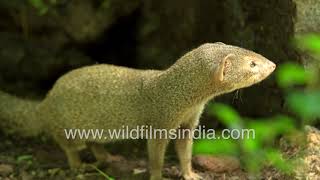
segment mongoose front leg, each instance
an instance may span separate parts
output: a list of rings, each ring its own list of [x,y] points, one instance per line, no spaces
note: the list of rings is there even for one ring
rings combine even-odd
[[[184,128],[185,136],[181,139],[176,139],[175,142],[175,148],[180,162],[181,172],[182,170],[182,175],[185,180],[198,180],[202,179],[202,177],[192,171],[191,158],[192,160],[192,149],[193,141],[191,133],[192,133],[193,129],[194,128]]]
[[[149,162],[150,180],[163,180],[162,175],[162,169],[164,161],[164,157],[166,149],[168,143],[168,139],[149,139],[148,142],[148,148]]]

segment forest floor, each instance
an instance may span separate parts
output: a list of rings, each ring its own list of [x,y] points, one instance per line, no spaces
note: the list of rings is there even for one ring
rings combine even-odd
[[[0,135],[0,157],[0,180],[11,180],[20,179],[24,180],[43,179],[51,180],[72,179],[86,179],[84,180],[108,179],[97,169],[78,171],[68,169],[67,159],[61,149],[56,144],[49,142],[44,143],[40,140],[6,137],[8,136]],[[128,156],[128,149],[122,149],[118,152],[119,161],[107,164],[105,168],[99,169],[116,180],[142,180],[148,178],[147,165],[147,158],[145,153],[144,157],[136,154],[142,151],[137,152],[136,147],[131,149],[133,152]],[[229,179],[238,180],[247,179],[247,174],[243,171],[239,169],[232,172],[224,173],[215,173],[207,171],[200,171],[196,169],[196,171],[206,179],[210,180]],[[169,155],[166,160],[167,162],[164,168],[164,176],[170,179],[180,179],[177,160],[176,160]],[[90,162],[94,160],[90,152],[81,152],[82,158],[86,161]]]
[[[71,179],[87,180],[108,179],[103,175],[107,175],[116,180],[142,180],[148,178],[147,165],[147,159],[146,152],[141,150],[141,145],[136,145],[124,147],[120,144],[119,148],[113,149],[113,154],[117,154],[118,160],[112,163],[106,164],[105,168],[96,169],[92,168],[85,171],[77,171],[68,169],[68,165],[65,155],[57,145],[49,140],[44,139],[40,140],[20,138],[10,137],[0,134],[0,180],[14,180],[19,179],[23,180],[44,179],[50,180]],[[195,166],[195,171],[201,175],[206,180],[234,180],[257,179],[275,180],[276,179],[290,179],[283,176],[277,171],[271,168],[265,168],[260,178],[251,177],[244,171],[240,168],[227,172],[218,173],[214,172],[201,170]],[[320,133],[312,131],[311,136],[308,141],[311,139],[312,148],[315,149],[309,156],[306,156],[306,164],[309,160],[313,169],[309,172],[315,178],[320,177],[320,160],[319,155]],[[170,179],[176,180],[181,179],[178,168],[178,163],[174,155],[169,154],[166,158],[166,163],[164,169],[164,176]],[[83,151],[80,156],[87,162],[93,162],[94,158],[89,152]],[[293,149],[291,147],[285,150],[289,153],[296,153],[297,149]]]

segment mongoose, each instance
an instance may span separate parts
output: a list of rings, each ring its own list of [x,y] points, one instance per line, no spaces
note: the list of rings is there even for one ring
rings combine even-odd
[[[42,102],[30,102],[16,98],[2,92],[0,94],[0,115],[9,122],[18,124],[20,128],[28,134],[34,135],[42,131],[52,136],[65,152],[70,166],[77,169],[82,163],[77,152],[87,146],[91,149],[97,160],[105,160],[109,154],[103,148],[102,144],[116,139],[84,139],[66,140],[64,129],[72,128],[87,129],[121,129],[123,125],[133,128],[139,125],[146,125],[161,129],[176,129],[180,128],[193,129],[198,125],[198,121],[206,103],[216,96],[242,88],[250,86],[263,80],[274,71],[276,65],[264,57],[252,51],[219,42],[216,43],[206,43],[182,56],[179,60],[166,70],[140,70],[104,64],[88,66],[71,71],[60,77]],[[162,180],[162,169],[166,147],[169,139],[154,139],[148,139],[147,144],[149,158],[150,180]],[[192,147],[193,140],[189,138],[175,140],[175,145],[180,163],[182,175],[186,180],[195,180],[202,178],[192,171],[191,165]]]

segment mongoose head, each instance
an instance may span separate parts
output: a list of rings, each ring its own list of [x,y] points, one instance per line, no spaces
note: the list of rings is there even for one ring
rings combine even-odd
[[[199,62],[195,63],[202,66],[202,67],[207,66],[206,70],[211,73],[204,73],[203,75],[207,76],[207,75],[211,76],[211,80],[209,80],[211,83],[212,90],[219,93],[225,93],[233,91],[241,88],[248,87],[263,80],[271,74],[275,70],[276,66],[275,64],[266,58],[261,55],[249,50],[234,46],[218,42],[219,43],[209,43],[202,45],[196,49],[195,58]]]

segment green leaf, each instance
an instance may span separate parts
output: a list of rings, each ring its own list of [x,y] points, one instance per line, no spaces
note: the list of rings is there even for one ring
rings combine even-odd
[[[255,139],[257,143],[268,142],[274,139],[277,135],[293,132],[295,129],[294,124],[294,120],[288,117],[284,116],[276,116],[276,117],[269,119],[262,119],[248,122],[248,128],[256,130],[255,131]]]
[[[232,155],[236,155],[239,151],[238,145],[237,145],[236,141],[231,140],[227,139],[212,140],[206,139],[201,139],[203,140],[198,140],[194,142],[193,149],[193,154],[222,154],[227,155],[225,154]]]
[[[278,151],[273,149],[271,149],[267,151],[266,156],[267,160],[274,166],[278,169],[285,173],[291,173],[293,170],[294,169],[292,163],[284,159],[281,153],[281,152]]]
[[[316,117],[320,117],[320,92],[318,91],[310,91],[306,92],[296,92],[290,93],[287,97],[287,101],[290,109],[296,113],[301,117],[305,119],[315,118]]]
[[[316,52],[320,52],[320,36],[316,34],[304,34],[306,35],[297,36],[295,39],[295,41],[298,47],[300,47],[302,49],[311,51]]]
[[[256,130],[255,131],[255,141],[257,141],[256,143],[262,144],[261,143],[261,142],[268,141],[271,139],[273,139],[275,135],[275,133],[272,126],[270,126],[270,123],[269,123],[264,120],[260,121],[256,121],[250,122],[248,124],[248,128]]]
[[[215,103],[209,105],[209,114],[217,116],[218,119],[225,125],[232,128],[241,128],[241,125],[242,123],[240,115],[233,109],[231,107],[221,103]]]
[[[242,147],[245,153],[246,152],[253,152],[257,151],[257,150],[262,148],[261,145],[260,141],[259,141],[256,139],[243,139],[242,142]]]
[[[260,171],[264,164],[265,158],[264,154],[263,149],[259,148],[257,151],[248,153],[245,153],[243,157],[242,158],[244,161],[244,163],[246,170],[252,174],[258,175]]]
[[[310,78],[310,73],[306,72],[303,67],[297,64],[290,63],[286,63],[279,66],[276,75],[278,84],[282,87],[288,87],[294,85],[298,85],[305,84]]]
[[[291,118],[287,116],[281,115],[275,117],[274,116],[273,121],[275,121],[275,127],[277,131],[277,132],[282,133],[291,133],[296,130],[294,123],[295,121]]]
[[[46,14],[49,8],[43,1],[44,0],[29,0],[29,3],[34,7],[37,9],[39,14],[42,15]]]
[[[20,155],[22,156],[18,156],[17,159],[17,163],[20,163],[24,161],[32,161],[33,160],[33,156],[31,155]]]

